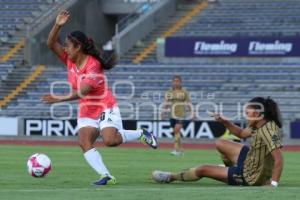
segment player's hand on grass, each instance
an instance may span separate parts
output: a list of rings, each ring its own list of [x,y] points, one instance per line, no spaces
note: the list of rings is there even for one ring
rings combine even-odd
[[[41,100],[45,103],[51,104],[60,102],[62,100],[59,98],[55,97],[50,94],[46,94],[48,95],[44,95]]]
[[[265,186],[272,187],[273,188],[277,188],[279,184],[277,181],[274,181],[270,180],[268,181],[267,181]]]
[[[267,187],[271,188],[272,187],[271,183],[272,182],[268,180],[268,182],[267,180],[263,186],[269,188]]]
[[[277,186],[274,186],[270,184],[267,184],[263,185],[264,187],[269,188],[277,188]]]
[[[60,12],[56,18],[56,24],[60,26],[63,26],[68,20],[70,16],[70,13],[68,11],[64,10]]]

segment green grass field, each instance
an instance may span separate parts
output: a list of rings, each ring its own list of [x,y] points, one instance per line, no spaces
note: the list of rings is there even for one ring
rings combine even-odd
[[[206,163],[220,164],[221,162],[216,151],[212,150],[187,150],[185,157],[175,157],[170,155],[168,150],[135,149],[121,148],[105,148],[101,150],[104,160],[112,173],[117,178],[118,184],[113,186],[94,187],[89,184],[98,178],[94,171],[87,165],[78,147],[48,147],[36,146],[32,147],[24,146],[11,146],[1,145],[0,150],[0,200],[15,200],[20,199],[24,200],[67,199],[112,199],[125,200],[140,199],[144,200],[149,199],[153,200],[170,199],[211,199],[233,200],[248,199],[262,199],[275,200],[300,199],[300,172],[299,168],[300,162],[300,157],[298,152],[284,152],[285,166],[281,182],[279,188],[259,187],[232,187],[212,180],[206,179],[193,183],[175,183],[163,185],[154,183],[150,178],[151,171],[156,169],[167,170],[179,170]],[[37,152],[42,152],[47,154],[52,160],[53,168],[49,175],[45,178],[33,178],[28,175],[26,167],[27,158],[32,154]]]

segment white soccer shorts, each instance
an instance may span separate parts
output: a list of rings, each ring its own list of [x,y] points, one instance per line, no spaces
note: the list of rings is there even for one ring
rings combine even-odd
[[[107,109],[101,114],[99,123],[100,127],[100,131],[101,130],[108,127],[113,127],[117,129],[118,130],[122,130],[123,128],[122,119],[120,113],[120,111],[118,107],[114,107],[110,109]]]
[[[94,127],[98,129],[99,129],[99,120],[94,119],[90,118],[80,118],[78,119],[77,120],[77,130],[78,130],[84,127]]]
[[[100,119],[84,118],[79,118],[77,121],[77,130],[84,127],[94,127],[101,130],[108,127],[113,127],[119,130],[122,130],[123,128],[122,120],[121,117],[120,112],[118,107],[114,107],[114,108],[103,110],[105,111],[101,114]]]

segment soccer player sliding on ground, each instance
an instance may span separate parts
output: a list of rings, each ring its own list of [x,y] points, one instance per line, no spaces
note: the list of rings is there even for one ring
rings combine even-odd
[[[116,184],[116,179],[110,173],[103,162],[102,157],[93,145],[97,138],[101,135],[105,146],[117,146],[123,143],[139,139],[153,148],[157,148],[157,141],[153,134],[143,130],[123,130],[122,121],[116,99],[107,85],[107,82],[103,71],[111,69],[115,64],[113,56],[106,60],[103,59],[103,55],[97,51],[92,40],[87,37],[82,31],[74,31],[67,35],[64,48],[59,41],[59,33],[62,26],[66,24],[69,19],[70,15],[68,11],[63,11],[58,14],[55,24],[49,34],[47,43],[49,48],[59,57],[62,62],[66,64],[68,73],[68,80],[73,90],[71,95],[60,96],[44,95],[41,99],[46,103],[55,103],[75,100],[79,100],[79,116],[77,122],[77,126],[79,130],[79,144],[83,151],[85,159],[88,163],[99,175],[100,179],[92,184],[97,185]]]
[[[283,166],[283,159],[281,151],[282,146],[281,133],[282,124],[279,110],[276,102],[269,98],[256,97],[250,100],[246,108],[246,112],[248,125],[247,129],[242,129],[216,113],[211,114],[218,122],[220,122],[234,134],[241,138],[246,138],[251,137],[250,147],[238,143],[220,139],[216,141],[217,150],[221,153],[224,163],[227,167],[223,167],[215,165],[204,165],[186,170],[182,172],[176,173],[157,171],[152,172],[152,176],[155,181],[161,183],[169,183],[175,181],[196,181],[204,177],[210,178],[232,185],[256,186],[267,185],[277,187],[280,179]]]

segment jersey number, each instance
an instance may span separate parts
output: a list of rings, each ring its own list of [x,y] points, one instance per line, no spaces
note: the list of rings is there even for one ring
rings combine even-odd
[[[101,121],[105,120],[105,112],[102,112],[101,115],[100,119]]]

